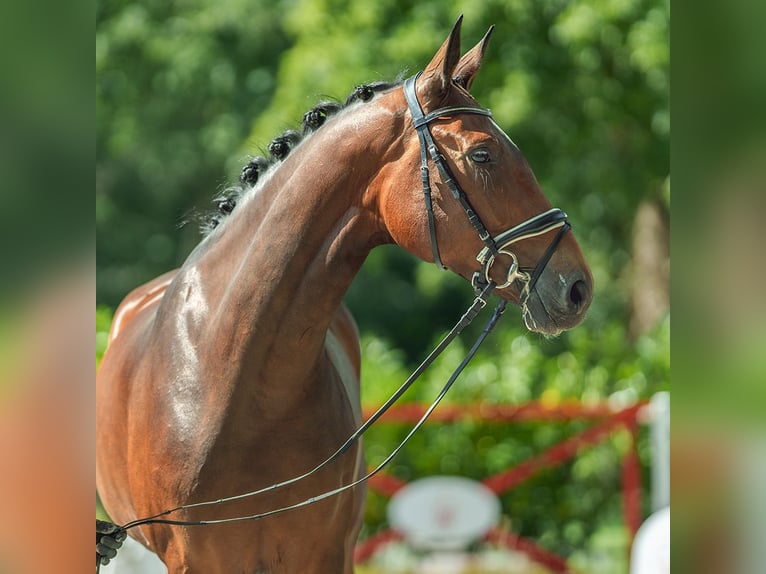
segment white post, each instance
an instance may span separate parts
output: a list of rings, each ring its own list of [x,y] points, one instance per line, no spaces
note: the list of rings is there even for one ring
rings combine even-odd
[[[652,479],[651,502],[652,510],[656,511],[670,505],[670,397],[668,392],[659,392],[652,397],[650,405],[651,416],[650,431],[652,454]]]

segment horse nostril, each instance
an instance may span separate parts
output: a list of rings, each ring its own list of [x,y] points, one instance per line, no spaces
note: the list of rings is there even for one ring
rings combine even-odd
[[[587,300],[589,296],[589,289],[587,283],[582,280],[577,280],[572,286],[569,293],[569,299],[575,311],[579,311]]]

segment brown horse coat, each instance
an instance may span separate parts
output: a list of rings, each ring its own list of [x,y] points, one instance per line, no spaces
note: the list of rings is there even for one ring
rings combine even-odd
[[[392,241],[424,260],[432,260],[420,178],[419,144],[400,86],[367,102],[348,106],[300,144],[252,190],[240,199],[235,211],[202,242],[181,267],[131,292],[116,312],[110,343],[97,379],[97,486],[105,508],[121,524],[183,504],[216,499],[254,490],[308,471],[330,454],[359,426],[359,346],[355,324],[340,302],[371,248]],[[160,556],[171,572],[220,573],[351,573],[354,544],[361,525],[365,490],[361,487],[302,509],[256,521],[201,527],[145,525],[128,532]],[[432,122],[432,135],[479,215],[493,235],[550,208],[521,152],[489,117],[457,114]],[[560,243],[533,292],[523,301],[518,283],[497,291],[500,296],[522,304],[527,325],[540,332],[555,333],[580,323],[591,299],[592,277],[571,232]],[[178,512],[173,518],[194,520],[250,515],[295,503],[353,481],[365,468],[359,443],[311,478],[261,496]],[[476,106],[467,90],[481,64],[487,38],[460,59],[459,22],[417,81],[417,98],[426,113],[441,106]],[[442,260],[449,269],[470,280],[482,244],[434,170],[432,174],[436,227]],[[514,246],[521,263],[534,265],[548,245],[549,237],[535,237]],[[492,161],[475,163],[477,148]],[[502,275],[502,263],[492,270]]]

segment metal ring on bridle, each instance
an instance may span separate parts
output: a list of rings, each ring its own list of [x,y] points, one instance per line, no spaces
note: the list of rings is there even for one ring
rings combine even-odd
[[[498,255],[502,254],[510,256],[512,258],[512,262],[507,272],[506,283],[498,284],[496,288],[501,289],[509,286],[518,278],[523,274],[520,271],[517,256],[512,252],[500,248],[496,254],[490,254],[484,262],[483,265],[483,273],[486,281],[488,284],[491,280],[489,276],[490,271]]]

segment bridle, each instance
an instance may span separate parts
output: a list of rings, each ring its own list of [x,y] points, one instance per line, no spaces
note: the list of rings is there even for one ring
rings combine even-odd
[[[441,117],[466,113],[493,117],[489,109],[477,107],[444,107],[424,115],[416,96],[415,82],[419,73],[404,82],[404,92],[420,143],[422,180],[429,227],[431,245],[435,263],[442,269],[446,269],[441,260],[438,249],[431,193],[428,157],[436,164],[442,179],[465,212],[470,222],[485,245],[476,257],[482,269],[475,272],[471,282],[476,293],[475,300],[452,329],[390,398],[372,415],[332,454],[314,468],[302,474],[257,490],[229,497],[178,506],[154,515],[132,521],[119,527],[120,532],[146,524],[166,524],[184,526],[199,526],[256,520],[307,506],[354,488],[381,471],[424,423],[446,394],[503,314],[507,301],[501,299],[492,315],[464,359],[455,370],[432,403],[398,446],[377,466],[362,477],[339,487],[294,504],[253,515],[209,520],[171,520],[163,517],[181,511],[244,499],[276,490],[308,478],[341,456],[389,409],[478,314],[483,308],[494,289],[507,287],[518,279],[525,282],[524,292],[529,295],[564,234],[571,228],[566,215],[562,210],[555,208],[535,216],[493,237],[486,228],[452,175],[444,157],[438,150],[428,128],[429,123]],[[520,267],[516,255],[507,248],[515,242],[547,233],[558,228],[558,232],[530,275]],[[513,259],[504,283],[499,285],[490,278],[490,271],[497,257],[504,254]]]
[[[415,84],[420,72],[404,81],[404,93],[419,141],[421,161],[421,177],[432,252],[435,264],[442,269],[446,269],[440,256],[437,240],[428,162],[429,157],[437,167],[443,183],[448,187],[453,197],[460,205],[484,244],[476,259],[481,265],[481,270],[474,273],[471,282],[476,292],[481,292],[490,282],[490,271],[494,263],[500,255],[508,255],[511,259],[505,282],[495,287],[502,288],[509,287],[517,278],[525,283],[524,292],[529,295],[565,233],[571,228],[566,213],[556,207],[533,217],[493,237],[487,229],[452,174],[443,155],[439,151],[430,132],[429,124],[439,118],[461,114],[472,114],[492,117],[492,112],[486,108],[470,106],[443,107],[424,115],[417,97]],[[516,254],[508,249],[511,245],[522,240],[545,234],[558,228],[559,230],[530,274],[520,268]]]

